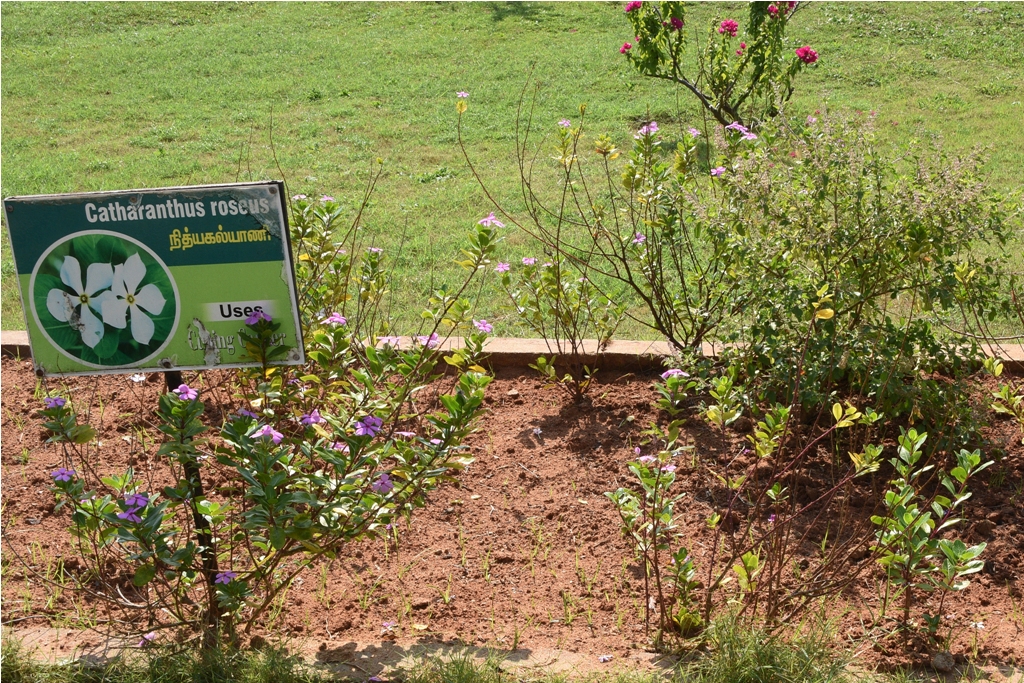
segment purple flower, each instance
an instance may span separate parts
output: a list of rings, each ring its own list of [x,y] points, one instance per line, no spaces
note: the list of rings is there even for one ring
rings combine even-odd
[[[570,128],[571,126],[571,121],[563,118],[558,123],[559,126],[566,128]]]
[[[331,448],[333,450],[345,453],[350,453],[350,447],[344,442],[339,441],[332,444]]]
[[[74,470],[63,468],[59,468],[52,472],[50,476],[56,481],[66,482],[71,480],[76,474]]]
[[[742,139],[745,140],[756,140],[758,136],[755,134],[751,132],[747,132],[742,135]]]
[[[774,525],[776,521],[777,518],[775,514],[771,514],[768,519],[768,523]]]
[[[657,132],[658,132],[659,128],[656,122],[653,121],[640,128],[634,138],[639,139],[645,136],[652,135]]]
[[[117,514],[117,518],[134,523],[141,523],[141,517],[137,514],[141,508],[129,508],[123,512]]]
[[[647,238],[644,234],[637,232],[639,233],[635,233],[632,243],[638,245],[645,243]]]
[[[484,333],[493,333],[493,327],[488,321],[484,320],[480,320],[478,321],[474,320],[473,323],[476,328],[480,331]]]
[[[335,312],[329,316],[322,321],[324,324],[341,325],[343,326],[347,324],[347,319],[339,313]]]
[[[433,445],[438,446],[442,444],[442,440],[437,438],[433,438],[428,441]]]
[[[233,580],[237,578],[238,573],[233,571],[224,571],[222,572],[218,572],[215,576],[215,584],[229,584]]]
[[[682,19],[677,17],[673,17],[670,19],[670,23],[673,29],[678,31],[683,27],[684,23]]]
[[[641,463],[645,465],[649,465],[655,462],[656,458],[650,455],[640,456],[637,460]]]
[[[691,137],[696,138],[700,136],[701,135],[701,131],[693,127],[691,127],[687,130]]]
[[[439,337],[436,332],[432,332],[429,336],[418,336],[417,341],[422,345],[430,349],[437,347],[439,343]]]
[[[742,134],[746,134],[750,131],[744,126],[737,121],[736,121],[724,127],[729,130],[734,130]]]
[[[156,632],[150,632],[145,634],[144,634],[139,642],[138,647],[142,648],[150,644],[155,640],[156,636]]]
[[[522,260],[523,265],[531,266],[536,264],[536,258],[530,257],[524,257]]]
[[[47,397],[43,399],[46,408],[50,409],[63,407],[66,403],[65,399],[61,397]]]
[[[265,425],[257,430],[252,435],[253,438],[268,438],[272,440],[274,444],[280,444],[283,438],[283,434],[275,430],[269,425]]]
[[[722,165],[711,170],[711,176],[716,177],[720,176],[724,174],[726,170]]]
[[[504,273],[509,271],[510,267],[509,263],[500,262],[495,266],[495,271],[499,273]]]
[[[394,489],[394,484],[387,473],[384,473],[370,486],[376,493],[384,495],[388,493]]]
[[[405,431],[396,431],[394,435],[404,438],[413,438],[416,436],[415,432]]]
[[[248,325],[254,325],[263,320],[269,322],[272,320],[270,315],[261,310],[255,310],[250,316],[246,318],[245,323]]]
[[[126,507],[131,508],[143,508],[147,506],[149,502],[148,495],[143,493],[133,493],[126,496],[124,500]]]
[[[294,201],[303,200],[307,199],[307,196],[304,194],[297,194],[292,197],[293,202]]]
[[[239,416],[254,419],[258,419],[258,415],[254,412],[243,408],[238,410]]]
[[[677,469],[675,465],[671,464],[668,464],[661,468],[663,472],[667,473],[671,473],[673,472]]]
[[[391,633],[397,626],[397,622],[393,621],[385,621],[382,625],[382,634]]]
[[[305,426],[310,426],[314,424],[318,424],[324,422],[324,420],[317,409],[314,409],[311,413],[303,415],[300,419],[300,423]]]
[[[380,430],[382,426],[382,419],[371,415],[364,418],[356,422],[356,427],[355,434],[358,436],[365,436],[374,437]]]
[[[464,91],[459,91],[456,93],[458,98],[467,98],[469,97],[469,93]]]
[[[396,348],[400,347],[400,338],[397,336],[384,336],[379,339],[381,344],[387,346],[392,346]]]
[[[383,249],[382,248],[374,247],[369,247],[368,246],[367,251],[371,253],[382,253]]]
[[[497,219],[493,211],[488,214],[489,215],[478,221],[478,225],[479,224],[486,227],[490,227],[492,226],[496,227],[501,228],[505,227],[504,223]]]
[[[182,384],[177,388],[172,392],[178,395],[178,399],[192,401],[197,399],[198,393],[197,391],[186,384]]]
[[[626,4],[625,9],[625,13],[629,13],[643,6],[641,0],[632,0]]]
[[[322,195],[320,199],[320,201],[325,203],[327,202],[331,202],[335,201],[334,197],[326,195]]]
[[[807,118],[807,123],[808,125],[812,125],[816,123],[817,122],[817,118],[809,115]]]
[[[671,377],[676,376],[689,377],[689,374],[677,368],[673,368],[668,370],[661,374],[662,379],[666,380]]]

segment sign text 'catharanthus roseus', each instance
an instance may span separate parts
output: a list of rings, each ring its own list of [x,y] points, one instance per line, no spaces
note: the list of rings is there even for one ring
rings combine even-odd
[[[221,185],[7,198],[4,206],[35,365],[39,374],[52,375],[128,372],[141,368],[176,370],[252,365],[240,336],[248,319],[270,317],[281,324],[275,343],[289,348],[280,362],[299,365],[304,359],[282,186],[278,181]]]

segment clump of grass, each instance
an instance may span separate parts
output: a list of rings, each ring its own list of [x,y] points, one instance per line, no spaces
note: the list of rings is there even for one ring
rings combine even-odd
[[[284,651],[270,648],[258,651],[190,650],[168,653],[156,651],[147,653],[139,652],[98,664],[83,661],[61,664],[43,664],[34,661],[15,639],[4,637],[0,659],[0,675],[5,683],[320,683],[327,680],[324,676],[305,667],[297,656],[289,655]]]

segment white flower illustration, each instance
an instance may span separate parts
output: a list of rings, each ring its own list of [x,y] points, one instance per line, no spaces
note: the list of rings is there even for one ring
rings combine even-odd
[[[138,290],[139,284],[146,275],[146,267],[137,253],[129,257],[125,262],[114,267],[113,274],[112,295],[104,300],[102,306],[103,322],[119,329],[126,328],[128,313],[130,309],[132,337],[140,344],[148,344],[153,336],[155,329],[154,323],[145,312],[155,315],[159,315],[167,301],[155,284],[148,284]]]
[[[103,337],[104,330],[103,323],[89,308],[101,313],[104,302],[113,297],[109,290],[97,295],[99,291],[111,286],[114,272],[110,263],[94,263],[87,266],[86,283],[83,288],[80,263],[75,257],[65,256],[60,272],[61,281],[75,292],[75,297],[60,289],[51,289],[47,296],[47,309],[54,318],[62,322],[67,322],[75,330],[80,332],[84,343],[91,348],[95,347]]]

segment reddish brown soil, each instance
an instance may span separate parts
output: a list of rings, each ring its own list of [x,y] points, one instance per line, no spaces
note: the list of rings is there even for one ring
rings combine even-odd
[[[550,648],[623,656],[648,644],[643,625],[643,584],[631,551],[619,533],[619,517],[604,493],[632,483],[626,465],[643,429],[659,416],[652,408],[651,376],[605,374],[586,405],[574,406],[529,373],[505,370],[488,389],[488,412],[470,441],[476,461],[461,478],[461,485],[436,491],[427,507],[414,515],[412,527],[400,526],[396,542],[361,543],[325,567],[307,570],[294,585],[273,630],[322,641],[327,652],[349,641],[379,639],[383,622],[397,621],[399,637]],[[3,564],[3,621],[8,623],[76,625],[76,614],[107,618],[103,606],[69,590],[57,591],[38,576],[72,554],[63,511],[55,512],[47,474],[61,463],[56,449],[46,445],[37,412],[41,397],[29,362],[2,360]],[[986,568],[963,593],[946,598],[944,627],[954,627],[950,649],[957,655],[1007,664],[1024,662],[1024,578],[1024,450],[1012,424],[997,421],[985,434],[992,444],[1005,448],[1003,460],[975,482],[963,532],[971,541],[987,541]],[[151,478],[161,471],[152,446],[143,450],[137,429],[147,429],[163,378],[153,375],[139,385],[123,375],[67,382],[80,410],[91,404],[93,425],[99,426],[97,472],[121,471],[128,465]],[[720,472],[741,449],[742,435],[735,430],[723,435],[690,417],[686,437],[695,447],[697,467],[681,462],[678,491],[687,493],[679,507],[681,543],[692,549],[698,566],[705,572],[712,535],[704,520],[722,507],[727,494],[703,462]],[[848,568],[859,577],[842,595],[828,599],[822,610],[837,623],[839,635],[872,661],[922,663],[936,647],[925,642],[880,637],[887,629],[869,625],[880,604],[881,572],[865,555]],[[198,378],[211,422],[231,405],[226,373]],[[854,513],[867,521],[877,497],[868,483],[852,492]],[[807,467],[804,487],[814,493],[816,469]],[[214,491],[220,482],[215,474],[208,485]],[[816,546],[808,542],[805,552],[812,556]]]

